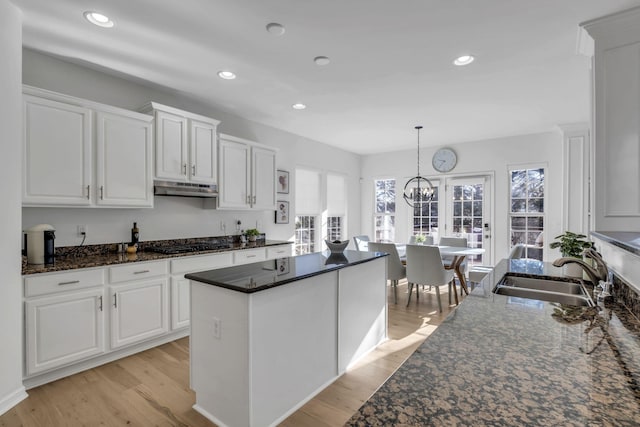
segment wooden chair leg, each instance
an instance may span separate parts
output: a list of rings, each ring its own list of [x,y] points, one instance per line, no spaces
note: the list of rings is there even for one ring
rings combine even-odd
[[[438,302],[439,310],[441,314],[442,312],[442,306],[440,298],[440,295],[439,286],[436,286],[436,290]]]
[[[413,288],[413,283],[408,283],[409,290],[409,294],[407,303],[407,307],[409,306],[412,292]]]

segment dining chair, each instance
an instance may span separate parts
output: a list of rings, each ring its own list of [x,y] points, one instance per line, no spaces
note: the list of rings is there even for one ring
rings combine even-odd
[[[517,244],[512,247],[510,252],[508,256],[509,259],[518,259],[522,258],[525,254],[525,245],[523,244]]]
[[[358,236],[354,236],[353,238],[355,246],[356,246],[356,250],[361,251],[367,251],[368,249],[367,250],[368,243],[370,240],[368,235],[360,235]]]
[[[414,284],[416,288],[416,300],[419,300],[418,284],[435,286],[438,300],[439,311],[442,312],[442,306],[440,296],[440,286],[449,285],[449,303],[451,303],[451,295],[453,292],[457,306],[458,300],[457,293],[452,289],[454,274],[453,270],[446,270],[443,265],[439,249],[435,246],[421,245],[407,245],[407,261],[406,274],[409,287],[409,296],[407,306],[409,305]]]
[[[397,304],[397,290],[398,280],[406,278],[406,268],[401,261],[395,244],[391,243],[369,242],[368,245],[368,251],[373,252],[377,252],[388,253],[387,262],[387,280],[390,280],[394,291],[394,303]]]

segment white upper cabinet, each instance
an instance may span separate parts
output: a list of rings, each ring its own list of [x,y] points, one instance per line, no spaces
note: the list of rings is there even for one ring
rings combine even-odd
[[[217,154],[216,137],[217,127],[220,121],[153,102],[142,108],[143,112],[155,114],[156,124],[155,145],[156,149],[155,162],[155,178],[161,180],[207,184],[215,184],[217,180]]]
[[[603,17],[581,24],[594,40],[585,39],[585,46],[593,46],[593,112],[595,136],[594,151],[594,170],[595,186],[592,194],[593,206],[593,225],[595,230],[620,231],[636,230],[640,228],[640,191],[638,185],[640,179],[640,8],[635,8]]]
[[[97,187],[98,191],[97,204],[108,206],[137,206],[144,207],[153,205],[153,189],[151,160],[152,154],[152,134],[151,123],[116,114],[97,112],[97,148],[96,153],[97,163]]]
[[[246,140],[228,135],[221,134],[219,142],[219,187],[218,208],[239,209],[275,210],[276,198],[276,151],[268,147]]]
[[[24,94],[23,107],[23,204],[87,206],[91,204],[91,176],[92,144],[91,109]]]
[[[153,117],[143,114],[31,87],[25,86],[23,90],[24,117],[23,130],[23,206],[46,206],[153,207],[153,189],[151,165],[151,124]]]
[[[276,206],[276,154],[274,150],[256,147],[252,147],[252,190],[253,196],[252,203],[252,207],[256,209],[267,210],[275,210]]]

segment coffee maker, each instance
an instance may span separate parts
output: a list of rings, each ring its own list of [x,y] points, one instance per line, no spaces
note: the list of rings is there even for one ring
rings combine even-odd
[[[55,230],[51,225],[45,224],[39,224],[25,230],[25,249],[28,264],[54,264],[55,247],[54,243],[55,237]]]

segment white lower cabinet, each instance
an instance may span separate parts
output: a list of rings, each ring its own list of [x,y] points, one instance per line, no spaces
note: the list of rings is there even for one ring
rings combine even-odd
[[[168,332],[169,307],[168,302],[168,283],[166,278],[159,278],[153,280],[113,286],[110,287],[111,321],[111,348],[114,349],[140,341],[162,335]]]
[[[104,291],[102,287],[30,299],[25,302],[26,374],[30,375],[65,365],[97,355],[101,354],[105,351],[104,340]]]
[[[190,281],[183,276],[176,276],[171,278],[171,329],[173,330],[190,326]]]

